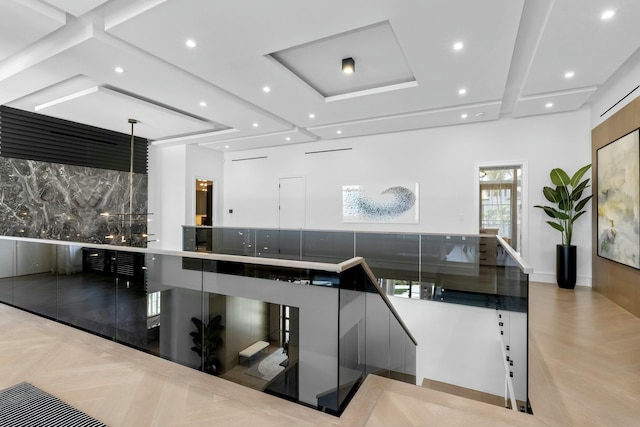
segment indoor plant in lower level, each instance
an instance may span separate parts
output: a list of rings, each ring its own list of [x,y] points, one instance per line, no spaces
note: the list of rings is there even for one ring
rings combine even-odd
[[[562,233],[562,243],[556,246],[556,279],[559,287],[571,289],[575,287],[577,258],[576,253],[576,246],[572,245],[573,223],[586,212],[585,207],[591,198],[592,194],[583,196],[585,189],[589,187],[589,178],[580,181],[584,174],[590,169],[591,163],[581,168],[570,177],[565,171],[559,168],[552,169],[550,173],[551,180],[555,188],[545,186],[542,192],[548,201],[555,205],[549,206],[536,205],[535,207],[543,209],[552,220],[546,222],[552,227]]]

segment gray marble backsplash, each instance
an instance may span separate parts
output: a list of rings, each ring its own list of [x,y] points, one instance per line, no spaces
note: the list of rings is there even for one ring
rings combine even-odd
[[[145,174],[133,174],[133,210],[129,206],[129,173],[117,171],[69,165],[0,157],[0,234],[4,235],[80,242],[103,243],[136,246],[146,246],[148,178]]]

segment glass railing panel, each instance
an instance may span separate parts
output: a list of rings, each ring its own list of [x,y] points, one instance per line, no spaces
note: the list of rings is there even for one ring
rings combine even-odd
[[[391,336],[390,323],[390,314],[387,306],[377,293],[369,293],[366,293],[366,353],[367,357],[366,364],[368,373],[386,377],[390,377],[390,340]]]
[[[255,237],[256,229],[244,228],[214,228],[212,231],[211,252],[225,254],[251,256],[256,256]]]
[[[382,233],[365,233],[357,232],[355,240],[355,255],[364,258],[375,276],[380,279],[390,279],[401,281],[413,282],[419,280],[419,254],[420,236],[416,234]]]
[[[213,231],[211,227],[203,226],[183,226],[183,251],[194,251],[203,252],[212,251],[212,245],[213,239],[212,235]]]
[[[0,252],[2,255],[0,258],[0,302],[13,305],[15,267],[16,259],[16,247],[17,243],[15,241],[0,239]]]
[[[56,318],[57,312],[57,280],[58,272],[66,273],[67,264],[58,264],[64,261],[62,256],[58,258],[56,245],[19,241],[15,242],[16,260],[13,287],[13,304],[18,307],[46,317]]]
[[[498,243],[498,248],[496,260],[497,268],[497,284],[499,292],[499,300],[500,306],[498,312],[502,343],[505,351],[504,355],[507,372],[505,374],[506,381],[510,381],[510,386],[515,396],[517,410],[528,411],[528,313],[528,275],[524,273],[507,250]],[[508,394],[510,402],[512,396]]]
[[[265,266],[231,262],[206,261],[203,274],[205,299],[205,313],[211,319],[220,316],[220,321],[224,328],[220,345],[218,349],[220,362],[219,375],[223,378],[281,397],[332,412],[337,408],[335,393],[337,389],[338,343],[337,339],[338,323],[338,274],[298,268]]]
[[[257,229],[256,232],[256,256],[260,257],[284,259],[299,260],[301,251],[300,246],[300,230]]]
[[[144,253],[142,259],[137,259],[135,265],[135,286],[126,287],[126,280],[119,280],[118,291],[118,341],[183,365],[198,369],[203,369],[202,357],[191,348],[202,341],[202,336],[196,337],[189,334],[197,331],[196,325],[192,319],[202,320],[203,303],[202,294],[202,260],[150,253]],[[182,269],[186,263],[192,269]]]
[[[369,354],[370,350],[382,350],[379,346],[368,347],[369,338],[367,321],[368,311],[365,273],[359,265],[342,273],[340,284],[339,319],[339,357],[338,386],[336,404],[338,409],[344,408],[357,389],[367,372]]]
[[[409,382],[415,385],[415,357],[416,345],[392,308],[390,303],[382,291],[374,281],[375,277],[368,275],[363,265],[357,265],[341,273],[340,294],[340,391],[338,404],[343,408],[366,375],[370,373]],[[413,346],[407,346],[407,341],[411,342]],[[408,355],[412,350],[414,355]]]
[[[495,237],[464,236],[421,235],[421,273],[422,299],[428,299],[445,302],[491,308],[495,308],[496,302],[496,241]]]
[[[58,320],[71,325],[111,339],[115,339],[116,321],[116,295],[117,251],[110,249],[93,249],[80,246],[70,245],[58,247],[58,251],[63,253],[63,257],[72,257],[74,269],[66,274],[58,274]]]
[[[355,257],[354,244],[354,232],[330,231],[312,231],[302,230],[302,254],[301,259],[306,261],[338,263]]]

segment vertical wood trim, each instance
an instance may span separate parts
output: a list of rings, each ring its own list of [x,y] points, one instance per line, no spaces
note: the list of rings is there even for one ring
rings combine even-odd
[[[592,162],[594,166],[592,170],[592,189],[594,196],[592,207],[592,262],[593,288],[636,316],[640,318],[640,270],[602,258],[597,255],[597,195],[598,191],[597,184],[597,167],[596,162],[598,149],[640,127],[640,97],[637,97],[627,105],[604,122],[592,130]]]

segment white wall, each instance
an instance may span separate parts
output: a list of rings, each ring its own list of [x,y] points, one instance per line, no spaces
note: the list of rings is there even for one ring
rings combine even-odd
[[[186,157],[186,204],[187,210],[185,224],[190,225],[195,225],[195,179],[206,179],[214,182],[214,225],[218,225],[221,221],[222,215],[223,171],[223,155],[221,152],[196,146],[187,146]]]
[[[496,310],[431,301],[415,300],[392,296],[391,301],[418,343],[416,358],[416,377],[418,385],[425,378],[473,389],[500,396],[504,395],[504,385],[505,375]]]
[[[475,178],[478,163],[526,162],[528,179],[524,189],[528,196],[528,224],[524,225],[524,258],[535,268],[531,280],[555,282],[555,244],[561,242],[560,234],[546,224],[547,216],[541,211],[530,206],[547,203],[541,192],[543,185],[550,185],[549,171],[556,166],[573,172],[590,161],[590,140],[589,109],[584,109],[576,112],[438,128],[302,144],[226,154],[224,172],[224,226],[278,227],[278,180],[285,176],[306,176],[306,224],[308,229],[345,229],[465,234],[478,232]],[[394,184],[401,182],[420,182],[420,223],[416,225],[342,224],[342,185],[373,183]],[[578,247],[578,284],[591,285],[591,223],[585,218],[575,225],[574,242]],[[344,148],[352,150],[309,155],[304,152]],[[231,159],[268,156],[264,159],[234,162]]]
[[[165,147],[152,145],[149,149],[149,212],[153,213],[149,226],[150,240],[158,239],[160,241],[148,243],[150,248],[156,248],[182,250],[182,225],[195,224],[195,178],[202,178],[210,179],[215,182],[215,198],[221,201],[223,190],[223,158],[220,152],[195,146],[177,146]],[[222,203],[216,200],[216,221],[222,217]]]
[[[640,49],[598,90],[591,102],[591,128],[595,128],[640,95],[640,88],[636,90],[623,100],[620,100],[637,87],[640,83]],[[615,107],[611,107],[619,101],[620,101]],[[610,108],[612,109],[604,114],[602,114]]]

